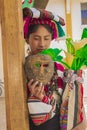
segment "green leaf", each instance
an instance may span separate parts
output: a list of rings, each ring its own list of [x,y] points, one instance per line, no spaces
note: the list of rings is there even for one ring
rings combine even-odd
[[[73,44],[73,42],[71,38],[67,38],[66,41],[67,50],[70,54],[74,55],[75,53],[75,48]]]
[[[81,40],[82,39],[87,38],[87,28],[84,28],[82,32]]]
[[[81,69],[82,66],[86,65],[87,67],[87,45],[86,43],[83,47],[76,51],[75,57],[72,64],[71,68],[74,70],[78,70]]]
[[[87,66],[87,60],[85,60],[84,63],[85,66]]]
[[[62,60],[64,58],[60,55],[59,55],[62,50],[60,50],[57,48],[54,49],[50,48],[45,50],[44,50],[41,52],[40,53],[42,54],[51,56],[52,60],[58,62],[60,62],[61,63],[69,69],[70,69],[70,66]]]
[[[52,59],[54,62],[56,58],[62,50],[60,50],[56,48],[54,49],[51,48],[44,50],[41,52],[39,53],[49,55]]]
[[[59,61],[63,59],[64,58],[60,55],[58,56],[57,56],[56,60]]]

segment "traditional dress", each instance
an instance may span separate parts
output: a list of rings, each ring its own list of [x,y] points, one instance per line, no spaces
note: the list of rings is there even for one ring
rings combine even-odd
[[[44,86],[45,95],[44,96],[42,99],[42,100],[37,99],[37,98],[29,93],[28,100],[28,105],[30,117],[33,123],[31,123],[37,126],[42,124],[48,121],[49,119],[50,121],[49,120],[49,124],[51,120],[52,123],[51,119],[57,118],[56,117],[56,115],[58,119],[56,120],[58,120],[57,124],[59,128],[59,111],[61,102],[61,98],[63,89],[63,79],[62,81],[63,73],[64,69],[62,65],[58,63],[55,63],[55,71],[53,76],[50,82]]]

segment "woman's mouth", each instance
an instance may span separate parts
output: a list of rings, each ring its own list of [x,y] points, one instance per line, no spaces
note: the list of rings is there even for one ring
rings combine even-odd
[[[33,51],[32,50],[31,54],[34,55],[38,53],[39,53],[45,49],[38,49]]]

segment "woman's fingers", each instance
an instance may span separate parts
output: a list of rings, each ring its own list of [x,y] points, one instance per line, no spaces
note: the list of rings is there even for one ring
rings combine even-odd
[[[41,82],[38,87],[38,81],[34,82],[33,78],[32,80],[29,81],[28,86],[29,89],[31,93],[32,94],[37,97],[37,98],[42,99],[42,98],[44,94],[44,87]]]
[[[39,98],[41,100],[43,98],[44,94],[44,85],[43,87],[42,83],[40,83],[39,87],[36,88],[36,91],[35,96]]]
[[[28,86],[28,87],[30,91],[34,96],[35,93],[35,89],[38,84],[38,81],[34,82],[33,83],[34,80],[33,79],[29,81]]]
[[[42,91],[42,86],[43,88],[42,83],[39,83],[41,84],[37,87],[36,88],[37,93],[41,93]]]
[[[42,86],[41,93],[44,94],[44,86]]]
[[[44,87],[42,83],[40,83],[39,90],[40,93],[43,93],[44,91]]]
[[[33,81],[33,79],[31,79],[28,83],[28,87],[30,87],[32,85]]]

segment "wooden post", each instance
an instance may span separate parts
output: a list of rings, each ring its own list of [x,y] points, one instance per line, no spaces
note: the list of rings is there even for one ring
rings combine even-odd
[[[21,0],[0,0],[0,19],[2,30],[2,41],[3,55],[4,73],[5,92],[6,110],[7,128],[7,130],[29,130],[28,114],[26,98],[25,93],[24,73],[23,71],[24,53],[24,47],[23,30],[23,26],[22,13],[21,4]]]
[[[67,36],[68,34],[71,38],[72,36],[72,23],[71,10],[71,0],[65,0],[65,4],[66,18],[66,28]]]

